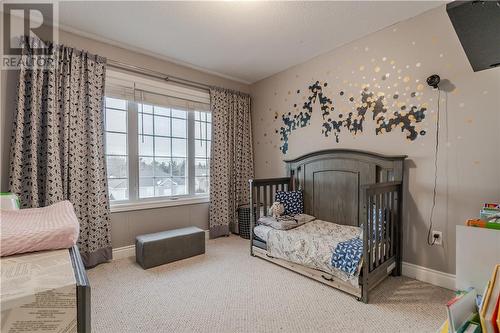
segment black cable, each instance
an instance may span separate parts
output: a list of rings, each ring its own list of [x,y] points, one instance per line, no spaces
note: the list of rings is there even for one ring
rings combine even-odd
[[[440,89],[437,87],[438,91],[437,114],[436,138],[435,152],[434,169],[434,180],[433,195],[432,206],[430,216],[430,222],[428,231],[427,240],[428,245],[433,246],[437,239],[433,237],[432,241],[429,240],[431,235],[433,224],[433,217],[436,204],[437,188],[437,183],[438,163],[439,141],[439,136],[440,114]]]

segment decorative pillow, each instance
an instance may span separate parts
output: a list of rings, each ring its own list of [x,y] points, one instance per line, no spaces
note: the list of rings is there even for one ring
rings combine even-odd
[[[289,230],[295,228],[311,221],[315,220],[316,217],[305,214],[299,214],[294,216],[281,216],[277,218],[269,216],[264,216],[260,218],[257,223],[271,227],[278,230]]]
[[[287,215],[291,215],[302,214],[304,209],[303,206],[303,191],[277,191],[275,195],[275,201],[279,202],[283,204],[285,209],[284,214]]]

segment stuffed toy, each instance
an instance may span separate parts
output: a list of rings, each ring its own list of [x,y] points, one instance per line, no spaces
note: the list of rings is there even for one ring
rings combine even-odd
[[[276,218],[284,214],[285,211],[284,206],[282,203],[278,202],[274,202],[270,208],[269,209],[268,214],[275,218]]]

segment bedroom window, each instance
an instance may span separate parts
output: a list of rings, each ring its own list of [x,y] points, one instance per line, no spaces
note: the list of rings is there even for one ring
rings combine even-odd
[[[209,167],[211,143],[211,115],[209,111],[209,98],[208,93],[189,89],[126,74],[110,71],[107,75],[105,106],[106,156],[108,173],[108,188],[112,209],[118,207],[123,210],[133,206],[139,209],[145,205],[153,207],[165,205],[188,203],[198,199],[207,198],[209,191]]]
[[[105,143],[108,184],[108,188],[110,201],[128,200],[129,196],[128,165],[128,159],[127,128],[128,124],[127,119],[127,101],[122,99],[106,98],[105,101]]]

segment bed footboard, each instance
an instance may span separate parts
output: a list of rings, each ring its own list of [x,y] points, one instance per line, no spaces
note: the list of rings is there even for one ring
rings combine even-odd
[[[262,216],[267,215],[267,211],[274,201],[275,193],[278,191],[289,191],[292,187],[292,177],[281,177],[283,178],[261,179],[249,179],[250,191],[250,254],[254,256],[252,247],[255,237],[254,232],[255,222]]]
[[[362,293],[362,301],[368,303],[368,292],[372,289],[390,273],[397,276],[401,275],[401,251],[402,229],[401,222],[402,200],[402,183],[398,181],[396,182],[387,182],[369,185],[364,188],[365,194],[366,221],[359,221],[363,223],[363,259],[362,284],[363,288]]]

